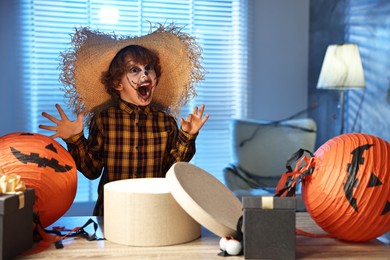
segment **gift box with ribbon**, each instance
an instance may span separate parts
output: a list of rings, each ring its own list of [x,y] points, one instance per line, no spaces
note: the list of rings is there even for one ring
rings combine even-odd
[[[35,196],[34,189],[26,188],[24,184],[20,179],[20,176],[12,174],[10,175],[1,175],[0,180],[0,259],[12,259],[30,249],[33,245],[33,207]]]
[[[242,201],[243,205],[243,229],[244,255],[245,259],[295,259],[295,240],[296,210],[296,202],[295,198],[264,196],[256,196],[254,197],[243,197]]]

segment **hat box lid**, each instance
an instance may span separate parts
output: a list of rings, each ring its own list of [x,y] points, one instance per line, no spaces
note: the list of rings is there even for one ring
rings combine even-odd
[[[192,164],[184,162],[177,162],[169,170],[166,175],[173,197],[186,212],[200,224],[215,234],[221,237],[234,237],[236,234],[238,220],[242,214],[242,205],[240,201],[226,186],[213,176],[204,170]]]

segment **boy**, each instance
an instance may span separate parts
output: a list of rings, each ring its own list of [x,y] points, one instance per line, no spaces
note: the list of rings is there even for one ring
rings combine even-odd
[[[200,55],[187,40],[193,40],[174,28],[160,28],[156,31],[143,37],[122,39],[111,38],[85,28],[77,32],[73,38],[75,50],[65,54],[62,78],[62,82],[72,86],[73,95],[76,99],[76,111],[78,115],[76,121],[70,121],[60,106],[56,104],[61,120],[43,112],[43,116],[54,122],[56,126],[39,126],[40,128],[57,132],[51,137],[64,139],[79,171],[89,179],[95,179],[101,176],[98,189],[98,196],[93,215],[103,215],[103,185],[111,181],[131,178],[164,177],[170,166],[179,161],[190,161],[195,153],[195,140],[198,133],[208,118],[204,113],[204,105],[195,109],[186,119],[180,119],[181,126],[179,130],[174,117],[175,106],[182,106],[188,97],[193,83],[200,78],[191,78],[200,73],[199,61]],[[88,112],[93,113],[90,120],[88,140],[83,135],[83,117]],[[102,86],[110,96],[101,98]],[[93,76],[98,77],[100,82],[90,82]],[[93,86],[99,86],[98,90]]]

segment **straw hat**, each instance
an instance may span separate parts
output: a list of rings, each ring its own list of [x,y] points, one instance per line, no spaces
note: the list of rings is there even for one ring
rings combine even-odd
[[[129,45],[139,45],[152,50],[158,53],[162,72],[158,85],[154,93],[151,105],[155,106],[174,116],[178,115],[180,108],[196,95],[195,84],[204,77],[204,70],[200,63],[202,50],[193,37],[186,34],[173,24],[166,26],[160,24],[154,31],[146,35],[138,37],[122,36],[93,31],[86,27],[75,30],[71,40],[72,48],[60,54],[62,58],[60,80],[64,85],[65,96],[69,99],[69,105],[77,115],[81,112],[94,113],[108,106],[114,102],[112,98],[107,92],[101,80],[102,73],[107,71],[112,60],[118,51]]]

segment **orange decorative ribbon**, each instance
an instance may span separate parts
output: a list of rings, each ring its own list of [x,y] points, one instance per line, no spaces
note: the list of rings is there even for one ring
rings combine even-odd
[[[15,174],[11,174],[9,175],[1,175],[0,180],[0,195],[3,194],[15,194],[19,196],[19,209],[23,208],[25,204],[24,190],[26,190],[25,182],[21,181],[21,176]]]

